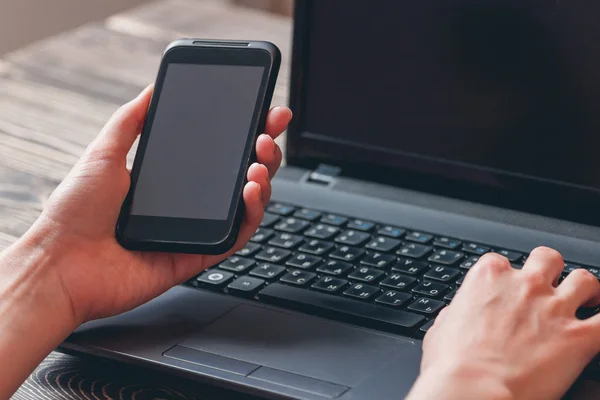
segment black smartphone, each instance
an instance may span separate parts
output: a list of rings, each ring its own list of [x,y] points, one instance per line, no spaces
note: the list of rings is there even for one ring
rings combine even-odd
[[[154,89],[132,168],[130,190],[123,204],[116,228],[116,238],[123,247],[133,250],[209,254],[222,254],[231,249],[236,242],[244,212],[244,204],[242,194],[248,168],[255,159],[255,140],[264,129],[280,65],[280,51],[273,43],[259,41],[242,41],[183,39],[171,43],[163,54]]]

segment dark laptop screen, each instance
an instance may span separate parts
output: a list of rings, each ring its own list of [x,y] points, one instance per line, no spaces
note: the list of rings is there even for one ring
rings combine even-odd
[[[299,158],[305,155],[395,167],[515,190],[528,187],[530,182],[561,188],[566,186],[589,195],[600,190],[600,3],[575,0],[564,2],[541,0],[424,0],[420,1],[360,0],[311,1],[306,9],[308,34],[305,48],[301,132],[293,150]]]

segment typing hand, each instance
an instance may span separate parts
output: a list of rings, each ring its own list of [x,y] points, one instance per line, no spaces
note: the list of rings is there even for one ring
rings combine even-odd
[[[265,134],[259,137],[256,148],[258,163],[251,166],[248,173],[248,181],[243,193],[246,211],[238,242],[230,253],[219,256],[134,252],[123,249],[115,240],[115,227],[120,208],[130,186],[130,174],[126,167],[126,156],[140,132],[152,91],[150,86],[134,100],[122,107],[110,120],[66,178],[49,199],[42,214],[23,240],[44,251],[47,265],[43,267],[51,277],[45,280],[57,286],[52,292],[54,296],[65,295],[76,323],[127,311],[159,295],[175,285],[183,282],[244,246],[257,228],[263,217],[263,211],[272,194],[270,180],[277,171],[282,159],[282,152],[273,140],[284,131],[291,118],[291,111],[284,107],[275,107],[268,115]]]
[[[559,253],[548,248],[538,248],[532,252],[522,270],[512,269],[508,261],[500,255],[487,254],[472,268],[450,306],[443,310],[425,337],[423,346],[422,373],[408,399],[560,399],[600,349],[600,314],[583,321],[575,317],[578,307],[597,305],[600,301],[600,284],[592,274],[582,269],[574,271],[559,285],[555,285],[564,267],[564,263]]]

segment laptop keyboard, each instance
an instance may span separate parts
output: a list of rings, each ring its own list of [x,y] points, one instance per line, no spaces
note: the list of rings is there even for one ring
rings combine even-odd
[[[245,248],[223,262],[207,270],[187,283],[192,286],[225,293],[367,327],[421,338],[432,324],[439,312],[450,303],[468,271],[483,254],[494,251],[507,257],[514,268],[521,268],[527,256],[521,252],[420,231],[279,203],[272,203],[268,207],[261,225]],[[600,269],[566,262],[563,277],[576,268],[586,268],[600,279]]]

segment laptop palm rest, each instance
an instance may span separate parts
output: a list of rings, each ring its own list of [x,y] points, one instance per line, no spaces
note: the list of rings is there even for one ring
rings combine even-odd
[[[250,305],[240,305],[184,340],[163,355],[168,357],[224,370],[256,379],[308,391],[328,397],[337,397],[346,390],[357,385],[404,354],[413,353],[415,344],[411,341],[312,317]]]

